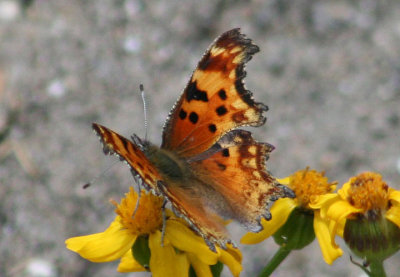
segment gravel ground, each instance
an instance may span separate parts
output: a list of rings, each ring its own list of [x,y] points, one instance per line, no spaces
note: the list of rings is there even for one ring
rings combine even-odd
[[[162,127],[169,110],[184,87],[191,73],[207,46],[221,33],[238,26],[262,49],[248,65],[246,83],[257,99],[269,105],[268,121],[265,126],[253,130],[257,138],[277,146],[267,165],[275,176],[283,177],[307,166],[324,171],[329,178],[342,184],[352,176],[367,170],[380,172],[392,187],[400,189],[400,3],[396,1],[305,1],[200,1],[149,1],[119,0],[114,1],[44,0],[18,1],[0,0],[0,276],[121,276],[115,272],[117,263],[95,264],[87,262],[65,248],[64,241],[68,237],[102,231],[114,217],[113,208],[108,202],[110,198],[118,200],[132,182],[129,171],[123,163],[116,164],[98,179],[90,189],[83,190],[82,185],[103,172],[114,163],[112,158],[104,156],[98,141],[91,129],[91,122],[99,122],[127,136],[133,133],[144,135],[142,104],[138,90],[140,82],[145,85],[149,108],[149,138],[160,144]],[[276,272],[276,276],[361,276],[361,271],[350,263],[347,253],[332,266],[326,265],[322,260],[318,244],[314,243],[302,250],[292,253]],[[253,276],[278,248],[269,240],[257,246],[240,246],[244,254],[244,276]],[[399,253],[386,262],[388,277],[398,274],[400,257]],[[237,241],[243,233],[243,229],[233,224],[230,229]],[[32,268],[48,269],[49,275],[34,275]]]

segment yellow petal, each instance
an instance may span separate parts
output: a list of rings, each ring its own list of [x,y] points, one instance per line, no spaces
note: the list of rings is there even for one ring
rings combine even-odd
[[[210,267],[210,265],[208,265],[202,262],[201,261],[197,256],[197,255],[191,253],[187,253],[187,258],[188,256],[189,261],[195,272],[197,277],[212,277],[212,273]]]
[[[385,217],[389,220],[395,224],[400,228],[400,206],[392,206],[386,213]]]
[[[137,272],[146,271],[146,269],[136,261],[133,257],[132,251],[130,250],[128,250],[128,251],[122,258],[118,266],[118,267],[117,271],[122,273],[133,272]]]
[[[233,246],[229,244],[228,243],[227,248],[225,251],[229,252],[231,256],[233,256],[237,261],[241,262],[243,257],[242,258],[242,254],[241,251],[237,248],[233,247]]]
[[[346,222],[346,218],[344,218],[337,222],[330,221],[335,224],[329,224],[330,231],[331,233],[331,231],[339,236],[343,238],[344,229]]]
[[[184,224],[178,220],[173,220],[169,219],[166,224],[166,229],[165,236],[171,243],[174,247],[182,251],[195,254],[204,263],[208,265],[212,265],[217,263],[218,255],[209,249],[209,248],[201,237],[197,235]]]
[[[314,214],[314,230],[320,246],[321,251],[323,255],[324,261],[330,265],[340,256],[343,254],[343,251],[337,247],[335,243],[331,241],[331,236],[329,232],[328,223],[327,221],[322,219],[319,212],[317,210]]]
[[[290,178],[292,177],[288,176],[290,177],[286,177],[281,179],[277,179],[277,180],[280,184],[287,185],[290,183]]]
[[[119,217],[117,217],[103,233],[98,233],[90,235],[71,238],[65,241],[67,249],[76,252],[86,259],[93,262],[109,262],[121,258],[132,246],[137,237],[129,232],[129,231],[123,228],[119,221]]]
[[[336,234],[342,236],[343,234],[343,229],[347,218],[356,213],[362,212],[362,209],[358,209],[354,207],[347,202],[345,201],[340,200],[330,205],[326,214],[327,218],[331,220],[329,227],[332,242],[334,243],[334,238]]]
[[[351,178],[350,179],[350,180],[342,186],[342,188],[338,190],[338,194],[343,200],[347,199],[348,195],[348,190],[350,189],[350,185],[352,181],[352,180],[355,177]]]
[[[241,240],[241,243],[246,244],[255,244],[260,242],[264,240],[274,234],[286,221],[288,217],[294,208],[296,208],[296,204],[294,200],[289,198],[280,198],[275,202],[271,208],[272,219],[268,221],[264,219],[261,220],[261,224],[263,225],[263,230],[257,233],[252,233],[250,232],[244,235]]]
[[[186,254],[182,252],[178,253],[171,244],[161,246],[161,232],[157,231],[149,235],[149,247],[151,251],[150,262],[150,268],[153,277],[187,277],[189,269],[189,263]]]
[[[233,276],[239,276],[239,275],[243,268],[242,267],[241,263],[242,257],[241,253],[238,249],[234,248],[230,245],[227,245],[227,250],[222,250],[224,249],[216,248],[220,255],[219,260],[219,261],[228,266]]]
[[[329,193],[327,194],[319,195],[314,198],[312,203],[309,204],[310,208],[315,209],[313,210],[320,209],[325,205],[329,205],[330,202],[335,200],[339,196],[335,193]]]
[[[394,190],[395,189],[390,189],[389,200],[391,200],[397,202],[399,205],[400,203],[400,191]]]
[[[335,221],[339,222],[341,219],[346,218],[350,215],[353,214],[357,213],[362,212],[362,209],[355,208],[355,207],[351,205],[346,201],[338,201],[336,202],[331,204],[327,212],[327,216]]]

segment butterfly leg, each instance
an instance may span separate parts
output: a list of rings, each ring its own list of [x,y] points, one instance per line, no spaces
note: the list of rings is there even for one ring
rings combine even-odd
[[[134,218],[139,206],[141,195],[141,187],[138,183],[138,196],[135,208],[132,215],[132,219]]]
[[[134,210],[132,215],[132,219],[133,219],[138,209],[140,201],[141,196],[142,186],[143,182],[139,175],[137,175],[137,173],[133,171],[131,171],[131,172],[136,183],[138,187],[138,197],[135,209]]]
[[[165,208],[167,203],[167,199],[166,201],[165,197],[161,208],[162,210],[162,218],[163,220],[162,229],[161,246],[164,247],[164,240],[165,234],[166,222],[167,218],[166,217]]]

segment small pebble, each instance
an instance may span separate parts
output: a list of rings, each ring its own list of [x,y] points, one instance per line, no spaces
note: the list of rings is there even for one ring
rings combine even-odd
[[[141,44],[140,40],[135,37],[129,36],[125,39],[123,46],[125,50],[126,51],[130,53],[137,53],[140,49],[141,48]]]
[[[54,265],[50,262],[46,260],[38,258],[32,258],[28,263],[26,269],[27,276],[36,277],[51,277],[56,276],[56,271]]]
[[[47,92],[49,96],[51,96],[55,98],[59,98],[63,96],[65,94],[66,90],[66,89],[64,84],[65,83],[58,79],[55,79],[50,82],[47,88]]]
[[[20,8],[17,2],[18,1],[0,1],[0,20],[7,21],[11,21],[15,19],[19,14],[20,12]]]

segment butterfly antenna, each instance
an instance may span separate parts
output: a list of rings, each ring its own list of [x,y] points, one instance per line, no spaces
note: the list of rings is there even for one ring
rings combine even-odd
[[[145,95],[144,88],[143,84],[140,84],[140,89],[143,105],[144,112],[144,116],[145,134],[145,141],[148,141],[148,129],[147,112],[147,107]]]
[[[113,166],[119,162],[120,161],[116,161],[114,162],[110,165],[101,173],[95,177],[89,182],[83,185],[82,188],[85,189],[86,189],[96,182],[100,177],[104,176],[106,172],[110,170]]]

